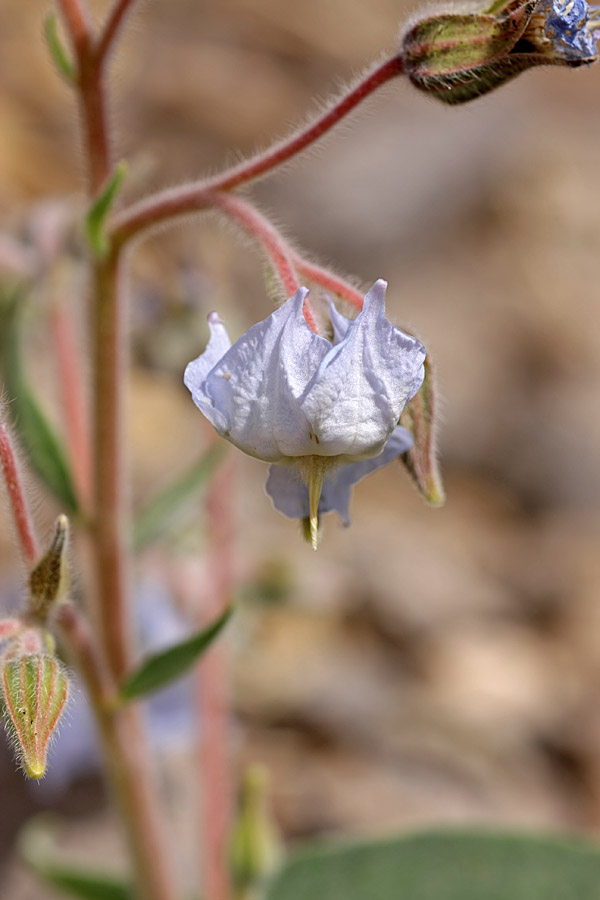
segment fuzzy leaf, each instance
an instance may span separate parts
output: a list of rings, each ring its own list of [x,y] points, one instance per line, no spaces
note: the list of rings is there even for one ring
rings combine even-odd
[[[314,896],[331,900],[465,900],[597,900],[600,877],[600,850],[592,843],[574,839],[549,838],[509,833],[452,831],[448,830],[406,836],[385,841],[317,849],[301,852],[291,859],[268,891],[266,900],[305,900]]]
[[[9,402],[10,411],[22,446],[34,471],[67,511],[75,516],[78,512],[78,501],[63,448],[53,428],[31,390],[24,371],[21,352],[21,319],[24,297],[20,292],[0,298],[0,356],[5,393]]]
[[[228,608],[218,619],[205,629],[182,642],[147,658],[133,674],[129,677],[121,688],[120,694],[123,701],[127,702],[157,690],[186,674],[217,637],[228,621],[232,613],[232,608]]]
[[[109,247],[105,229],[106,220],[127,173],[127,165],[122,161],[116,167],[89,209],[85,221],[85,231],[87,240],[91,250],[97,257],[101,258],[106,255]]]
[[[59,71],[66,81],[72,84],[75,82],[76,74],[75,67],[68,53],[63,44],[58,28],[58,18],[55,12],[49,12],[44,19],[44,32],[47,44],[52,58]]]
[[[163,533],[165,525],[206,483],[224,456],[225,444],[215,442],[197,462],[178,479],[155,497],[138,516],[134,528],[134,547],[138,552],[144,549]]]

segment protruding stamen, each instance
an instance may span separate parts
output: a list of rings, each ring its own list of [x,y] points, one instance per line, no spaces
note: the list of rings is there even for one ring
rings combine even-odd
[[[311,541],[313,550],[317,550],[318,544],[318,530],[319,524],[318,509],[323,485],[323,481],[325,472],[324,467],[319,466],[311,469],[308,479],[309,502],[310,524]]]

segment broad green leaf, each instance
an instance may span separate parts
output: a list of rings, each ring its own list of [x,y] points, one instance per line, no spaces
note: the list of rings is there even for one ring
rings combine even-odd
[[[600,848],[591,843],[579,840],[490,832],[465,832],[448,830],[417,834],[375,843],[367,843],[301,852],[292,858],[273,883],[267,894],[267,900],[313,900],[318,897],[330,900],[597,900],[600,896]]]
[[[134,673],[129,677],[121,688],[120,695],[123,701],[127,702],[159,689],[184,675],[209,647],[227,623],[233,611],[229,607],[220,617],[207,628],[180,643],[146,659]]]
[[[123,878],[102,871],[75,866],[57,860],[52,833],[52,822],[42,815],[29,821],[19,835],[19,847],[22,858],[29,867],[43,882],[61,891],[65,896],[77,898],[81,900],[134,900],[134,892],[132,886]]]
[[[20,323],[24,298],[22,292],[15,292],[9,296],[5,294],[0,300],[0,356],[5,395],[20,442],[35,472],[59,501],[66,511],[74,515],[78,514],[78,501],[63,449],[55,432],[31,390],[24,371],[21,352],[21,332]]]
[[[134,546],[136,551],[141,551],[161,535],[168,520],[204,486],[224,456],[226,446],[222,441],[212,445],[200,459],[178,479],[170,485],[148,504],[137,517],[134,528]]]
[[[106,220],[123,182],[127,172],[127,166],[125,162],[120,162],[115,168],[88,211],[85,220],[85,231],[87,240],[91,250],[97,257],[101,258],[107,254],[109,246],[105,228]]]

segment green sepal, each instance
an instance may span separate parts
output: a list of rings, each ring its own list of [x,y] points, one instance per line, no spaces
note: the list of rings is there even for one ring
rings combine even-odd
[[[445,503],[445,494],[437,458],[436,438],[437,418],[435,377],[429,357],[426,357],[424,367],[425,373],[423,382],[420,389],[407,405],[399,421],[412,433],[414,443],[410,450],[403,455],[402,459],[420,493],[430,505],[438,507]]]
[[[132,885],[124,878],[101,871],[68,864],[56,860],[56,854],[47,825],[42,821],[44,817],[40,816],[26,825],[19,838],[19,846],[22,857],[29,868],[46,884],[61,891],[65,896],[77,898],[81,900],[134,900],[135,895]]]
[[[140,552],[162,535],[166,523],[204,486],[223,458],[226,446],[222,441],[212,445],[202,457],[195,463],[179,478],[160,493],[138,514],[134,526],[133,544],[136,552]]]
[[[180,643],[147,658],[127,679],[120,689],[120,698],[125,703],[160,689],[185,675],[210,646],[220,633],[228,621],[233,611],[231,607],[209,626]]]
[[[595,844],[581,840],[513,833],[438,830],[382,841],[301,851],[289,861],[267,892],[266,900],[304,900],[311,897],[322,897],[330,900],[464,900],[598,900],[600,877],[600,850]]]
[[[44,33],[51,56],[57,68],[60,73],[68,83],[73,84],[76,79],[76,69],[67,51],[64,46],[58,30],[58,18],[55,12],[49,12],[44,19]]]
[[[69,692],[68,678],[60,662],[52,655],[41,653],[33,653],[3,660],[1,666],[1,689],[4,708],[5,725],[16,755],[28,777],[39,780],[45,773],[48,747],[66,705]]]
[[[74,516],[79,513],[79,504],[64,450],[54,430],[30,388],[23,367],[21,348],[21,319],[24,302],[24,296],[20,291],[0,298],[0,355],[5,392],[13,421],[22,447],[33,469],[41,480],[55,496],[63,508]]]
[[[106,219],[121,187],[127,172],[127,166],[126,162],[120,162],[106,182],[93,202],[85,217],[85,233],[88,244],[93,254],[99,258],[103,258],[109,250],[109,243],[105,229]]]

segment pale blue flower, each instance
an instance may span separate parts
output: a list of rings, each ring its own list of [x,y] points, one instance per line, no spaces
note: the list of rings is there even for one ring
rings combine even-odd
[[[542,0],[535,11],[545,16],[544,29],[553,46],[555,54],[571,62],[590,60],[596,56],[596,43],[599,37],[596,33],[600,27],[598,7],[591,7],[583,0]]]
[[[210,340],[205,352],[186,367],[184,380],[196,404],[220,434],[249,455],[293,470],[285,476],[271,473],[268,489],[276,507],[288,515],[310,517],[312,538],[316,546],[319,511],[337,509],[346,521],[351,485],[410,446],[410,434],[401,428],[386,449],[404,407],[422,384],[425,351],[420,343],[393,326],[385,317],[385,282],[379,280],[365,296],[363,310],[353,322],[332,309],[333,343],[310,330],[302,308],[308,291],[302,288],[264,321],[255,325],[232,346],[223,323],[214,312],[209,316]],[[294,504],[302,488],[303,501]]]

